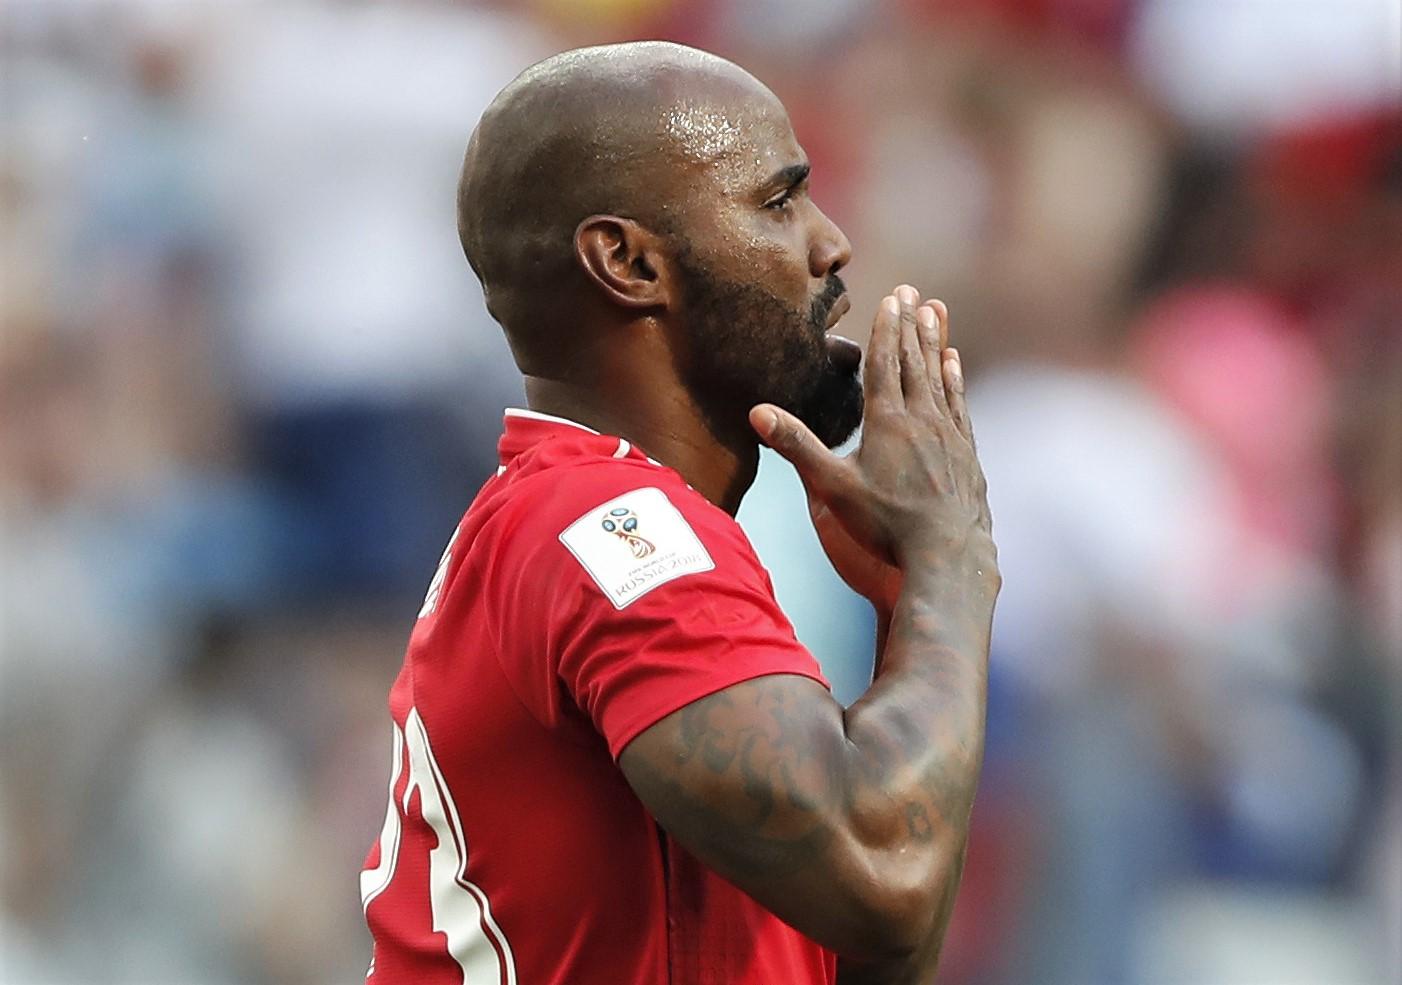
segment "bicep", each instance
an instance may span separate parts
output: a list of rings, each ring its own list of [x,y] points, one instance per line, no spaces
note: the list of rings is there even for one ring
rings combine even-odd
[[[820,683],[798,675],[776,674],[747,680],[690,703],[639,734],[623,751],[618,761],[631,786],[666,831],[696,857],[800,931],[834,949],[859,948],[866,902],[863,875],[852,861],[861,857],[850,842],[851,750],[843,729],[843,710]]]

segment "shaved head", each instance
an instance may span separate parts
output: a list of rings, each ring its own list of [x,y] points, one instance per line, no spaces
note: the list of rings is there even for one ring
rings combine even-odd
[[[777,98],[753,76],[727,60],[696,49],[665,42],[642,42],[579,49],[558,54],[526,70],[503,90],[488,107],[469,142],[458,193],[458,226],[463,248],[486,293],[488,308],[510,331],[534,315],[532,302],[544,289],[556,289],[573,263],[573,236],[580,221],[593,214],[619,214],[656,229],[674,231],[681,225],[686,196],[677,192],[683,174],[721,159],[740,145],[747,120],[758,107],[783,113]]]
[[[825,334],[846,291],[836,273],[851,251],[841,232],[807,197],[809,165],[780,99],[748,72],[716,55],[663,41],[575,49],[548,59],[523,72],[493,100],[470,138],[458,190],[457,222],[464,251],[483,288],[488,310],[503,327],[523,375],[582,393],[638,393],[641,387],[661,388],[660,400],[687,406],[716,434],[749,435],[748,407],[765,400],[791,409],[829,440],[845,438],[860,418],[859,349]]]

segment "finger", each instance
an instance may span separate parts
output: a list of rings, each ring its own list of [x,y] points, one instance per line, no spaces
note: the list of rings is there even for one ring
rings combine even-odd
[[[946,348],[941,365],[941,371],[948,396],[950,413],[959,431],[972,445],[974,441],[971,422],[967,406],[961,360],[957,349]]]
[[[991,530],[992,521],[987,499],[987,484],[977,457],[977,446],[967,405],[961,358],[956,348],[945,348],[941,370],[949,396],[951,415],[959,431],[968,442],[974,454],[974,464],[978,471],[976,492],[980,521],[986,530]]]
[[[894,296],[888,295],[880,304],[873,326],[864,361],[864,386],[868,404],[878,404],[884,402],[895,405],[900,403],[899,362],[898,351],[900,303]]]
[[[801,420],[773,404],[760,404],[750,410],[749,419],[752,427],[764,442],[793,465],[810,493],[822,499],[831,491],[847,466],[842,458],[836,455],[823,444]]]
[[[946,413],[950,411],[946,388],[941,370],[944,353],[940,346],[937,312],[928,302],[917,310],[917,325],[921,350],[924,357],[927,370],[928,385],[938,408]]]
[[[949,314],[947,306],[944,302],[938,299],[930,299],[927,303],[935,312],[939,327],[939,344],[942,352],[950,346],[949,327]]]
[[[896,289],[896,296],[900,303],[900,370],[902,388],[907,406],[923,412],[933,412],[935,408],[930,382],[930,375],[920,346],[916,313],[919,296],[913,287],[902,285]]]

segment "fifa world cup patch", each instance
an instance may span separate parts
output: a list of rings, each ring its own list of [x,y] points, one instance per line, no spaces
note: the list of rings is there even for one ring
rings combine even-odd
[[[712,570],[715,563],[687,521],[659,488],[647,487],[628,492],[589,511],[564,530],[558,538],[587,571],[616,608],[621,609],[653,589],[683,575]]]

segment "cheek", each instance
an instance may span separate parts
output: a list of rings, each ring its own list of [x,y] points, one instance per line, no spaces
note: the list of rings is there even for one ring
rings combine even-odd
[[[759,283],[771,292],[795,301],[805,301],[809,289],[808,254],[802,223],[797,213],[791,213],[784,217],[748,206],[744,213],[727,215],[720,229],[724,261],[732,278],[736,280]]]
[[[812,299],[812,280],[809,272],[806,252],[789,239],[773,235],[754,237],[745,245],[746,275],[775,296],[782,298],[796,310],[806,311]]]

